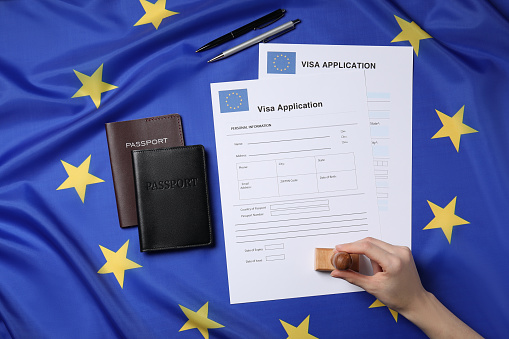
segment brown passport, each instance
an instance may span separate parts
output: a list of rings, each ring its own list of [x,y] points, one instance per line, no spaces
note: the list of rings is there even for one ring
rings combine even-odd
[[[180,114],[171,114],[147,118],[125,121],[105,123],[105,125],[115,192],[119,221],[121,227],[129,227],[138,225],[136,206],[132,160],[131,151],[136,150],[153,149],[180,146],[184,146],[184,141]]]

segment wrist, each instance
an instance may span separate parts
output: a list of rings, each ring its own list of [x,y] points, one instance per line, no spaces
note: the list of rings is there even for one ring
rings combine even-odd
[[[414,302],[411,307],[401,312],[402,315],[418,327],[430,338],[482,338],[481,336],[464,323],[444,306],[432,293],[425,291],[419,298],[419,300]]]
[[[438,300],[433,294],[423,289],[422,288],[422,292],[414,296],[413,300],[404,308],[396,311],[410,321],[414,323],[418,322],[422,319],[427,317],[431,314],[434,314],[435,305]]]

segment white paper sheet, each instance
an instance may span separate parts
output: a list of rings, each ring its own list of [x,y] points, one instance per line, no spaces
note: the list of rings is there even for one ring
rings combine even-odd
[[[225,242],[231,303],[237,303],[357,291],[360,289],[341,280],[331,278],[328,273],[314,271],[314,249],[318,247],[334,247],[335,244],[357,240],[367,236],[380,237],[380,230],[377,207],[364,75],[358,72],[347,72],[340,75],[328,75],[316,77],[273,79],[211,84]]]
[[[342,74],[347,71],[359,72],[366,75],[367,96],[378,202],[383,240],[393,244],[411,247],[411,186],[412,164],[412,90],[413,50],[411,46],[353,46],[331,45],[267,44],[259,44],[259,79],[303,76],[311,74]]]

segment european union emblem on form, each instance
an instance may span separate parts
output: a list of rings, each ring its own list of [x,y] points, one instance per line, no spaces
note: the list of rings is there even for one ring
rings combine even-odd
[[[220,108],[220,112],[223,113],[235,112],[244,111],[249,111],[248,96],[247,89],[237,89],[235,90],[219,91]]]
[[[296,74],[296,52],[267,52],[267,73],[274,74]]]

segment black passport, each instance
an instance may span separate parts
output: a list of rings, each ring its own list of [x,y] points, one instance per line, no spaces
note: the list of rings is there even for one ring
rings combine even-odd
[[[207,245],[212,243],[210,211],[206,175],[204,146],[199,145],[132,151],[133,168],[139,226],[140,251],[152,251],[183,248]]]

